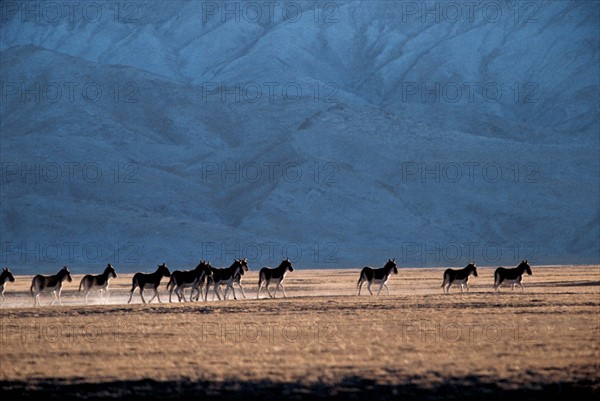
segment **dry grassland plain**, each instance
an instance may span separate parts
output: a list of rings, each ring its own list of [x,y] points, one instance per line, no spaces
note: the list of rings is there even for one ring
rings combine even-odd
[[[110,285],[111,296],[107,304],[99,304],[98,293],[91,293],[88,306],[77,291],[82,275],[73,274],[73,282],[64,284],[62,305],[49,306],[50,295],[41,295],[42,306],[34,308],[29,289],[32,276],[16,276],[16,282],[6,284],[6,302],[0,309],[0,388],[4,399],[43,396],[47,399],[95,399],[123,397],[129,399],[305,399],[405,400],[444,399],[544,399],[551,396],[576,400],[595,399],[600,393],[600,266],[532,266],[533,276],[524,276],[525,291],[503,287],[499,293],[493,291],[493,267],[478,267],[479,277],[472,277],[468,293],[452,286],[448,295],[441,291],[443,268],[402,268],[388,282],[390,293],[357,296],[358,269],[293,271],[285,280],[287,298],[268,299],[266,291],[256,300],[258,271],[249,271],[242,280],[246,298],[237,291],[238,300],[209,301],[170,303],[164,278],[159,291],[163,303],[142,304],[137,290],[131,304],[127,304],[132,275],[120,274]]]

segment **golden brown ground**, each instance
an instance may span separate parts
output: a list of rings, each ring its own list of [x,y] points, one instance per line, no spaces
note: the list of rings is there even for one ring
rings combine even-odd
[[[120,396],[149,399],[176,395],[182,397],[207,395],[215,399],[275,396],[279,398],[408,399],[527,398],[537,399],[553,393],[582,399],[600,394],[600,266],[532,267],[534,275],[524,277],[525,292],[503,288],[499,294],[492,291],[493,268],[479,268],[479,277],[471,279],[471,290],[465,294],[453,286],[450,294],[443,295],[440,287],[443,269],[403,269],[389,281],[390,295],[356,295],[357,270],[294,270],[286,280],[287,299],[256,299],[257,272],[251,270],[243,279],[247,299],[204,302],[169,303],[164,281],[161,292],[162,303],[142,305],[138,294],[131,305],[126,304],[132,275],[121,275],[110,283],[111,297],[108,305],[97,304],[97,294],[90,295],[91,305],[84,306],[77,290],[81,276],[73,275],[73,283],[65,283],[62,306],[48,306],[49,296],[42,297],[42,307],[33,308],[29,290],[31,277],[22,276],[7,285],[6,302],[0,311],[0,387],[9,396],[43,394],[51,398]]]

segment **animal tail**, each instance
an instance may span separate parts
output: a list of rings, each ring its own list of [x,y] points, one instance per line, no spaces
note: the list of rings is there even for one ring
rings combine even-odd
[[[447,277],[445,273],[443,277],[443,282],[441,286],[442,289],[446,284],[447,280]]]
[[[83,285],[84,279],[82,279],[80,283],[78,292],[82,292],[81,291]]]
[[[258,284],[259,287],[262,284],[263,280],[263,273],[261,270],[259,273]]]
[[[33,288],[34,286],[33,281],[30,288],[30,292],[32,296],[33,294]]]
[[[174,279],[172,274],[169,281],[167,284],[167,289],[168,291],[171,287],[172,286],[174,287],[175,286],[174,283]]]
[[[363,274],[362,271],[357,282],[357,288],[359,288],[361,282],[363,277]]]

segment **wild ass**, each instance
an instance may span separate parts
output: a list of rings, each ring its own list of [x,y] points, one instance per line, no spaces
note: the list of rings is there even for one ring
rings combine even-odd
[[[172,273],[167,288],[169,292],[169,302],[172,302],[172,291],[178,296],[179,302],[185,301],[184,290],[189,287],[191,288],[190,299],[191,302],[195,290],[198,290],[199,285],[205,281],[207,277],[212,277],[212,272],[210,263],[203,260],[192,270],[184,270],[186,271],[177,270]]]
[[[257,296],[257,300],[259,297],[260,291],[264,282],[265,286],[270,298],[275,298],[277,290],[280,286],[282,291],[284,298],[286,297],[284,287],[282,283],[284,279],[287,272],[292,272],[293,270],[292,264],[287,257],[282,261],[278,267],[274,268],[263,267],[259,272],[258,291]],[[273,296],[269,290],[269,285],[272,281],[276,284]]]
[[[227,290],[231,289],[233,293],[234,299],[237,299],[233,285],[236,274],[242,274],[246,271],[250,271],[247,263],[247,259],[236,259],[229,268],[211,268],[213,274],[213,278],[208,278],[206,288],[205,300],[207,299],[208,291],[210,286],[213,286],[215,292],[219,300],[225,300],[225,294],[223,294],[223,299],[219,293],[220,286],[224,285],[227,286]]]
[[[162,265],[159,265],[156,271],[152,273],[145,273],[139,272],[134,274],[132,281],[132,285],[130,297],[128,303],[130,303],[132,299],[135,290],[138,286],[140,289],[140,295],[142,299],[143,303],[146,303],[143,294],[144,289],[149,288],[154,290],[154,294],[148,302],[149,304],[156,296],[160,304],[161,302],[159,295],[158,290],[162,277],[170,277],[171,275],[168,268],[164,262]]]
[[[512,268],[508,269],[503,267],[499,267],[495,270],[494,277],[494,289],[499,292],[499,287],[504,284],[508,284],[512,286],[513,292],[515,285],[519,285],[524,292],[524,287],[522,283],[522,276],[526,271],[528,275],[532,275],[532,272],[527,260],[523,260],[516,268]]]
[[[50,292],[53,297],[52,306],[58,299],[58,303],[61,304],[61,294],[63,282],[65,279],[72,283],[72,278],[69,270],[67,266],[64,266],[57,274],[48,276],[39,274],[34,276],[30,289],[30,291],[34,299],[34,306],[40,305],[39,298],[40,294],[46,292]]]
[[[357,286],[359,290],[358,296],[361,292],[362,286],[365,282],[369,283],[367,288],[370,294],[373,295],[371,288],[371,284],[379,284],[380,286],[377,294],[379,295],[380,292],[383,287],[385,287],[389,295],[389,289],[387,286],[387,282],[391,273],[398,274],[397,266],[394,259],[389,259],[387,263],[381,268],[376,269],[369,266],[364,267],[361,271]]]
[[[463,292],[463,286],[465,286],[468,292],[469,289],[468,282],[470,275],[476,277],[478,276],[476,268],[476,264],[473,262],[469,262],[467,266],[461,269],[452,269],[450,268],[446,269],[443,275],[443,279],[442,288],[444,293],[448,293],[450,288],[454,284],[460,285],[461,292]]]
[[[116,278],[117,276],[116,272],[114,268],[111,264],[108,264],[103,273],[98,275],[94,275],[88,274],[83,277],[80,283],[79,290],[80,293],[83,287],[84,295],[84,299],[86,304],[88,303],[88,299],[89,293],[93,290],[98,290],[100,294],[100,303],[107,302],[111,292],[108,291],[109,282],[111,278]],[[103,291],[106,292],[106,297],[103,301]]]
[[[5,300],[4,292],[5,290],[5,285],[7,281],[14,282],[15,282],[15,279],[12,273],[8,268],[4,268],[3,267],[2,272],[0,275],[0,296],[2,300],[0,304],[0,306],[4,304]]]

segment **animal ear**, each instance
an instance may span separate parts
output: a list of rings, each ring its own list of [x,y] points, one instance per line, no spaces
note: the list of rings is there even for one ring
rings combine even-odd
[[[525,263],[528,263],[528,260],[525,260]]]
[[[393,257],[392,262],[395,262],[395,258],[394,259]]]

